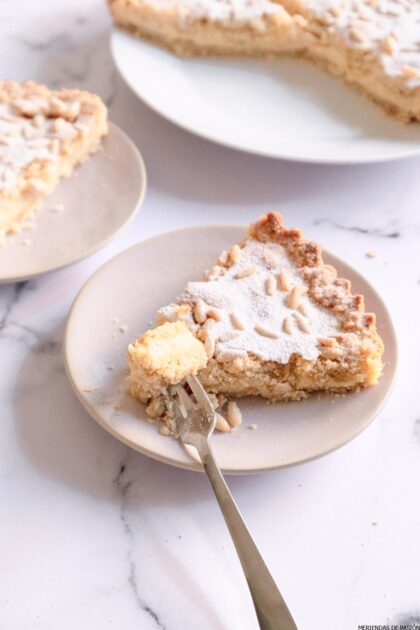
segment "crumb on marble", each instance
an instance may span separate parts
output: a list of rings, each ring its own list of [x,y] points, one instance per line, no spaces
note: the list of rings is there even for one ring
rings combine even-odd
[[[374,521],[372,522],[372,526],[378,526],[378,523]]]
[[[108,371],[112,371],[115,370],[115,367],[111,365],[108,365],[107,368]]]
[[[62,203],[58,203],[60,204],[57,204],[51,208],[51,212],[53,212],[55,213],[64,211],[64,204]]]
[[[95,388],[89,387],[85,387],[81,390],[86,393],[91,393],[95,391]]]
[[[119,326],[119,331],[122,333],[124,333],[128,331],[128,325],[126,324]]]
[[[22,245],[27,246],[31,244],[31,240],[29,238],[25,238],[24,240],[23,238]]]
[[[378,254],[374,251],[370,250],[371,251],[366,252],[366,257],[371,258],[375,258],[377,255]]]
[[[252,424],[247,427],[249,430],[253,430],[253,431],[257,430],[258,426],[258,425],[254,423]]]

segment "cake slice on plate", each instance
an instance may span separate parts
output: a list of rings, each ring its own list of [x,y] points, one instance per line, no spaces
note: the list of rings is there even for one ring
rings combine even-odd
[[[270,213],[251,226],[244,240],[221,253],[214,267],[206,273],[203,280],[190,282],[177,300],[159,311],[156,326],[131,343],[128,348],[129,390],[132,395],[145,404],[148,416],[165,422],[165,431],[174,432],[170,401],[166,398],[167,386],[181,382],[188,374],[197,374],[214,401],[215,408],[222,411],[227,399],[251,395],[260,396],[272,401],[299,400],[315,392],[350,392],[375,384],[381,375],[383,344],[376,329],[375,314],[365,313],[363,296],[351,294],[350,281],[338,277],[335,268],[324,263],[320,246],[304,240],[299,230],[285,228],[280,213]],[[238,412],[231,402],[228,412],[233,419]],[[229,429],[227,423],[219,419],[219,429]]]
[[[308,58],[362,91],[392,114],[405,122],[420,120],[420,4],[419,0],[260,0],[109,0],[110,9],[117,25],[167,47],[179,55],[262,55],[297,54]]]
[[[102,138],[107,132],[107,109],[98,96],[75,89],[53,91],[30,80],[22,84],[12,81],[0,81],[0,237],[19,230],[27,218],[39,205],[43,198],[53,190],[62,176],[70,176],[75,166],[85,160],[90,154],[98,149]]]
[[[300,27],[303,21],[299,15],[292,16],[281,6],[270,0],[108,0],[111,12],[116,24],[127,30],[166,47],[181,56],[200,55],[271,55],[303,48],[312,36],[305,36]]]

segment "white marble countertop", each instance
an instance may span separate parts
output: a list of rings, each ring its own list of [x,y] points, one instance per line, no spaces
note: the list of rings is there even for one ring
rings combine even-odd
[[[53,85],[82,86],[99,92],[110,106],[110,117],[136,141],[145,159],[150,180],[146,200],[136,220],[98,254],[67,269],[31,281],[0,287],[0,624],[1,630],[92,630],[110,628],[129,630],[253,630],[257,625],[241,571],[223,520],[204,476],[165,466],[129,450],[99,428],[82,409],[66,381],[60,349],[68,308],[85,279],[106,260],[133,243],[163,231],[195,224],[250,221],[267,209],[281,209],[289,224],[294,224],[354,265],[379,289],[393,314],[400,342],[401,364],[396,388],[379,418],[352,443],[319,461],[275,473],[229,479],[230,487],[302,630],[357,630],[358,625],[420,623],[420,386],[420,246],[420,159],[363,167],[322,167],[294,164],[244,155],[200,140],[166,122],[140,103],[117,75],[109,51],[110,20],[103,0],[46,1],[4,0],[0,5],[0,54],[1,77],[20,79],[33,78]],[[365,255],[371,250],[378,254],[374,259]]]

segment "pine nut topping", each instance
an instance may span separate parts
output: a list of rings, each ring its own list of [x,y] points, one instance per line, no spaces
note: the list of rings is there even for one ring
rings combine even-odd
[[[238,272],[234,277],[236,279],[243,279],[252,275],[256,273],[257,269],[255,265],[251,265],[251,266],[244,269]]]
[[[408,65],[402,65],[401,67],[401,71],[404,76],[408,78],[419,78],[420,76],[420,71],[415,68],[415,67]]]
[[[245,330],[246,327],[244,322],[242,318],[237,314],[233,312],[230,316],[233,327],[238,330]]]
[[[292,320],[289,316],[285,318],[283,322],[283,331],[288,334],[292,334]]]
[[[254,327],[255,333],[256,331],[259,335],[274,339],[278,338],[278,334],[274,331],[262,325],[259,324]]]
[[[218,263],[221,265],[226,265],[228,261],[229,255],[227,251],[225,250],[219,255],[218,259]]]
[[[381,43],[382,45],[383,50],[387,53],[391,55],[394,53],[397,47],[397,40],[391,34],[383,39]]]
[[[340,8],[336,5],[332,5],[330,9],[330,13],[335,17],[339,17],[341,13],[341,12]]]
[[[199,298],[196,303],[194,307],[194,318],[196,322],[200,324],[205,322],[207,316],[206,311],[206,306],[203,300]]]
[[[53,125],[53,129],[55,133],[58,133],[63,130],[63,129],[65,125],[65,120],[62,118],[60,117],[55,119]]]
[[[320,338],[319,341],[319,345],[325,347],[334,347],[338,345],[338,344],[337,340],[333,337],[329,337],[325,338]]]
[[[237,427],[242,421],[242,415],[237,403],[233,401],[229,401],[227,407],[227,420],[232,428]]]
[[[297,323],[299,329],[303,332],[308,333],[310,332],[310,328],[309,323],[307,320],[297,313],[295,313],[295,319]]]
[[[350,34],[355,41],[361,43],[365,42],[366,40],[365,34],[360,30],[354,27],[350,29]]]
[[[241,257],[241,248],[236,244],[234,245],[233,245],[229,252],[229,256],[232,262],[235,263],[239,262],[239,261]]]
[[[207,312],[207,316],[217,321],[221,321],[222,317],[222,315],[219,309],[218,309],[212,308],[214,309],[209,309]]]
[[[321,355],[326,358],[331,359],[337,359],[341,357],[343,353],[342,349],[338,347],[325,347],[321,348]]]
[[[300,302],[301,296],[307,292],[308,290],[306,286],[300,285],[301,286],[294,287],[290,292],[287,297],[287,304],[290,308],[295,309],[296,309]]]
[[[286,271],[282,270],[278,276],[277,279],[280,290],[285,291],[289,291],[291,288],[291,284],[290,279]]]
[[[298,306],[297,309],[303,316],[308,317],[308,310],[305,304],[301,302]]]
[[[32,120],[32,123],[34,127],[39,128],[43,125],[45,121],[45,117],[41,114],[36,114]]]
[[[231,428],[229,424],[226,420],[220,413],[216,412],[215,414],[216,420],[216,424],[215,426],[218,431],[223,432],[229,432]]]
[[[268,295],[273,295],[276,289],[276,281],[274,277],[270,276],[266,279],[265,284],[265,290]]]
[[[215,348],[215,339],[213,335],[207,335],[204,342],[204,346],[208,359],[210,359],[214,356]]]

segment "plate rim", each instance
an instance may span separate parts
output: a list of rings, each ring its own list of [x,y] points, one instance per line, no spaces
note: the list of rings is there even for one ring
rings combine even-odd
[[[153,101],[137,90],[130,78],[122,71],[116,51],[118,37],[122,35],[132,38],[135,42],[138,38],[122,28],[113,25],[110,34],[110,47],[113,59],[118,71],[124,82],[137,97],[148,107],[163,118],[181,129],[213,144],[251,155],[263,157],[275,160],[282,160],[302,164],[313,164],[329,166],[342,166],[386,163],[418,157],[420,153],[420,143],[412,151],[407,150],[388,156],[374,156],[362,158],[316,157],[293,156],[280,151],[268,151],[239,144],[207,133],[203,130],[199,130],[190,126],[169,113],[160,109]],[[143,44],[156,47],[157,45],[145,40],[140,40]],[[161,48],[169,53],[167,49]]]
[[[197,231],[215,228],[241,229],[244,233],[248,225],[240,224],[208,224],[204,225],[191,226],[163,232],[146,239],[140,241],[118,253],[95,270],[82,286],[73,301],[68,314],[65,330],[62,354],[66,375],[73,391],[84,408],[95,421],[113,437],[130,448],[154,460],[182,469],[203,473],[204,469],[200,464],[191,458],[190,463],[177,461],[156,453],[131,441],[120,434],[111,426],[105,422],[95,406],[87,398],[83,397],[73,378],[69,361],[70,333],[71,322],[79,302],[87,288],[104,269],[113,264],[115,260],[126,255],[130,251],[140,247],[144,243],[160,239],[160,237],[188,231]],[[391,370],[388,389],[372,415],[348,438],[343,441],[339,441],[330,448],[318,454],[295,461],[291,463],[254,468],[221,468],[222,473],[232,475],[256,474],[295,467],[321,458],[340,449],[357,437],[370,426],[380,413],[390,396],[394,388],[398,373],[399,363],[399,350],[398,339],[391,315],[383,299],[370,282],[356,269],[323,247],[323,253],[350,267],[356,278],[362,280],[382,306],[390,325],[389,329],[395,354],[395,364],[386,366]],[[145,422],[140,417],[138,422]],[[165,435],[161,439],[168,439]]]
[[[125,132],[116,124],[108,119],[108,127],[118,134],[123,137],[125,142],[131,147],[139,168],[140,177],[142,184],[136,203],[133,207],[132,211],[128,214],[123,222],[118,227],[118,228],[104,238],[93,245],[81,255],[75,258],[68,259],[63,262],[48,267],[40,271],[39,270],[29,274],[23,274],[15,276],[0,276],[0,285],[3,285],[16,282],[21,282],[34,279],[48,273],[57,271],[77,263],[84,260],[97,252],[107,245],[125,227],[132,221],[140,210],[145,198],[148,184],[147,172],[143,156],[137,146]]]

